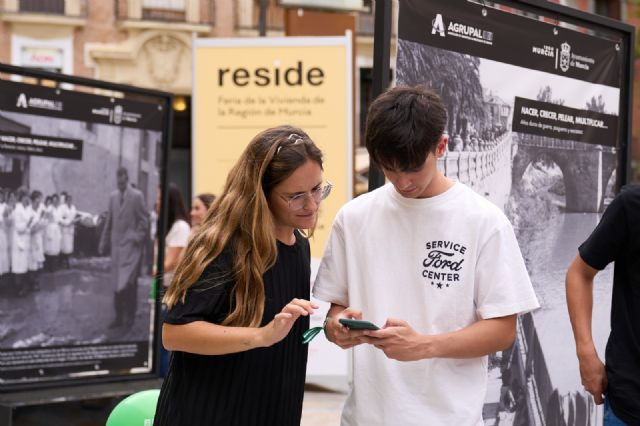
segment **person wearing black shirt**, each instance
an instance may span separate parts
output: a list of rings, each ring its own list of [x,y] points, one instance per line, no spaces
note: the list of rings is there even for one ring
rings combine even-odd
[[[290,126],[281,126],[263,131],[253,139],[229,174],[222,194],[209,209],[199,232],[189,244],[163,300],[169,309],[162,330],[164,347],[173,352],[168,372],[161,389],[154,421],[155,426],[300,425],[308,347],[302,343],[302,334],[309,326],[309,316],[318,307],[310,301],[310,251],[308,242],[301,229],[311,236],[316,223],[319,204],[330,192],[331,184],[322,185],[322,153],[301,129]]]
[[[607,208],[595,230],[579,248],[579,252],[568,269],[566,280],[567,302],[575,339],[582,383],[587,391],[592,394],[597,404],[605,403],[604,425],[640,425],[640,185],[627,185]],[[611,329],[606,348],[604,365],[599,357],[592,339],[591,326],[593,299],[593,281],[596,274],[611,262],[615,262],[611,315]]]

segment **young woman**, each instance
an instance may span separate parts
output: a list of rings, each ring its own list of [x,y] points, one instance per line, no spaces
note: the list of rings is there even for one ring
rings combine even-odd
[[[163,384],[154,421],[156,426],[241,425],[281,426],[298,425],[301,417],[307,355],[307,346],[302,344],[302,333],[309,327],[309,315],[318,307],[308,301],[310,293],[310,249],[302,230],[314,231],[319,203],[329,194],[331,186],[322,184],[322,153],[300,128],[282,126],[263,131],[252,140],[228,176],[224,191],[208,211],[200,231],[190,243],[164,298],[169,309],[163,328],[163,343],[168,350],[174,351],[168,373]]]
[[[190,213],[191,219],[191,231],[190,240],[194,237],[197,231],[199,230],[205,216],[209,208],[215,199],[215,195],[210,193],[201,193],[194,198],[192,204]]]

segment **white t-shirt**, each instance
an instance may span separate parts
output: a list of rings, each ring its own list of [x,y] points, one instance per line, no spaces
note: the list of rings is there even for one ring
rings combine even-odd
[[[165,245],[167,248],[172,247],[186,247],[188,243],[190,231],[190,226],[185,220],[179,219],[174,222],[165,238]]]
[[[189,240],[190,230],[190,226],[186,221],[179,219],[174,222],[165,238],[165,247],[166,249],[174,247],[186,247]],[[173,271],[164,272],[163,284],[165,287],[169,285],[173,277]]]
[[[498,208],[463,184],[457,183],[441,195],[424,199],[406,199],[390,184],[355,199],[345,205],[337,214],[312,292],[318,299],[362,310],[363,318],[383,326],[387,318],[404,319],[420,334],[437,334],[459,330],[479,320],[526,312],[539,307],[524,264],[511,224]],[[448,359],[444,358],[405,362],[388,359],[383,352],[371,345],[359,345],[353,349],[353,384],[342,414],[342,425],[354,426],[471,425],[482,425],[482,408],[487,384],[487,357],[468,359]]]

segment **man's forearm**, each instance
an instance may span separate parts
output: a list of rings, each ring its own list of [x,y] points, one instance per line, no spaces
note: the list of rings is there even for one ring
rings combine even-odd
[[[578,255],[573,261],[567,272],[566,279],[566,293],[568,310],[576,345],[576,350],[578,357],[586,355],[591,355],[595,350],[592,334],[593,281],[597,270],[589,267]]]
[[[516,334],[517,315],[513,315],[477,321],[469,326],[457,331],[435,335],[424,335],[420,337],[422,358],[476,358],[509,348],[513,344]]]

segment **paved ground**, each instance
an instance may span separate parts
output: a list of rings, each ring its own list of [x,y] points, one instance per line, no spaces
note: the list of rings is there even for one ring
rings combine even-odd
[[[53,404],[35,407],[20,408],[15,411],[13,426],[104,426],[111,410],[119,400],[116,399],[105,399],[80,402]],[[305,394],[301,426],[326,426],[339,425],[340,414],[346,394],[344,389],[331,389],[314,385],[308,385]]]

